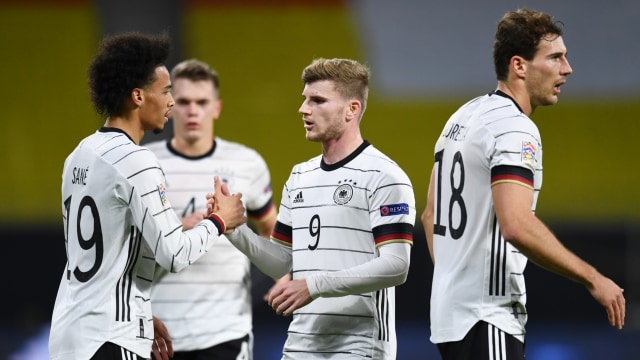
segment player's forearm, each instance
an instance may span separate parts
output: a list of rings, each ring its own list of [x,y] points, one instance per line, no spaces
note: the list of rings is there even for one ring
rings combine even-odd
[[[259,268],[262,272],[275,279],[277,279],[288,273],[291,268],[291,251],[260,236],[255,233],[246,225],[242,225],[235,230],[231,235],[226,236],[235,247],[246,255],[254,265]]]
[[[266,239],[269,239],[277,220],[277,212],[273,206],[272,206],[268,212],[262,217],[258,219],[253,219],[254,224],[257,232],[260,236]]]
[[[165,269],[171,272],[179,272],[194,262],[207,252],[212,245],[219,237],[221,228],[212,221],[207,219],[197,224],[191,229],[183,232],[181,227],[177,227],[172,231],[166,231],[167,235],[157,234],[152,235],[159,241],[156,247],[155,257],[158,264]],[[178,224],[179,221],[173,222]]]
[[[565,247],[541,221],[532,215],[529,221],[523,222],[521,229],[516,238],[509,240],[517,248],[530,260],[539,266],[577,282],[587,286],[591,284],[599,274],[595,268],[581,259],[576,255]]]
[[[435,264],[435,259],[433,247],[433,234],[434,236],[433,229],[433,218],[431,218],[426,220],[423,224],[427,245],[430,257],[433,263]]]
[[[384,288],[400,285],[406,281],[410,263],[410,245],[405,243],[393,243],[381,247],[379,257],[358,266],[339,271],[312,275],[306,278],[310,294],[314,299],[318,297],[335,297],[372,292]]]
[[[431,256],[431,262],[435,264],[435,258],[433,255],[433,208],[427,205],[427,207],[422,214],[421,221],[422,221],[422,225],[424,229],[424,235],[426,239],[427,243],[427,249],[429,249],[429,256]]]
[[[531,211],[531,205],[533,201],[533,189],[513,183],[501,183],[492,187],[494,206],[501,233],[505,240],[509,242],[524,254],[529,260],[546,269],[575,281],[586,285],[592,282],[597,273],[595,269],[564,247],[561,243],[539,218]]]
[[[435,260],[433,248],[434,224],[433,202],[429,203],[429,200],[427,200],[428,203],[426,208],[421,217],[421,222],[422,222],[426,240],[428,249],[432,262],[435,263]]]
[[[434,222],[434,183],[435,166],[432,171],[428,191],[426,205],[425,209],[421,217],[421,221],[423,225],[424,231],[429,252],[432,262],[435,263],[434,253],[433,248],[433,240],[434,230],[433,226]]]

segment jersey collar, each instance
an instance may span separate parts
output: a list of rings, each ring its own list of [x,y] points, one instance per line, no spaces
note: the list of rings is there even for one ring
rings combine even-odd
[[[214,138],[211,149],[205,153],[201,155],[195,156],[189,156],[181,153],[177,150],[171,145],[171,139],[170,139],[166,141],[166,145],[169,152],[170,152],[174,155],[188,160],[198,160],[209,157],[213,154],[217,146],[217,143]]]
[[[337,162],[332,164],[328,164],[324,162],[324,159],[321,159],[321,169],[327,171],[331,171],[339,168],[343,166],[352,160],[365,150],[365,148],[371,145],[367,140],[364,140],[362,144],[355,150],[349,155],[343,159]]]
[[[127,136],[128,139],[135,143],[131,137],[123,130],[119,128],[102,126],[98,131],[102,133],[115,132],[121,133]]]
[[[493,95],[493,94],[507,98],[511,100],[519,110],[520,112],[524,113],[519,105],[512,97],[500,90],[495,90],[495,91],[489,94],[489,96]]]

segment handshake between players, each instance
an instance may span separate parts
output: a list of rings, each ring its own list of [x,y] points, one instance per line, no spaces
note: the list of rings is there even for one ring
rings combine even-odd
[[[231,194],[226,183],[222,183],[217,175],[214,178],[214,192],[207,193],[207,216],[216,216],[223,222],[224,232],[226,234],[232,233],[236,227],[246,223],[247,219],[245,212],[245,208],[241,200],[243,194],[239,193]]]

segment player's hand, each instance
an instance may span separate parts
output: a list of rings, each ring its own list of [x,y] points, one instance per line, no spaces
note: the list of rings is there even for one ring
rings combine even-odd
[[[276,285],[270,292],[268,300],[268,304],[274,309],[277,315],[288,316],[292,314],[296,310],[308,304],[313,300],[309,292],[306,281],[305,279],[297,279]]]
[[[270,289],[268,290],[266,294],[264,294],[263,299],[268,302],[270,293],[271,293],[273,289],[277,286],[281,284],[283,284],[291,280],[291,278],[290,274],[287,274],[281,277],[282,278],[277,279]]]
[[[207,196],[207,207],[210,213],[214,213],[223,220],[226,229],[225,233],[228,234],[232,232],[238,226],[246,223],[247,219],[245,215],[245,208],[241,200],[243,194],[239,193],[231,194],[226,184],[222,184],[222,183],[217,175],[214,179],[214,194],[209,193]]]
[[[183,230],[187,230],[191,229],[197,224],[203,220],[206,216],[207,215],[201,212],[194,212],[192,214],[182,218],[181,221],[183,225]]]
[[[600,276],[594,281],[592,286],[588,288],[593,297],[606,309],[607,314],[610,325],[614,326],[620,330],[624,327],[624,323],[626,312],[626,302],[623,295],[624,289],[621,288],[610,279],[603,276]]]
[[[155,360],[168,360],[174,355],[171,338],[167,329],[163,322],[160,321],[157,317],[153,316],[154,334],[154,340],[152,344],[152,350],[153,356]]]

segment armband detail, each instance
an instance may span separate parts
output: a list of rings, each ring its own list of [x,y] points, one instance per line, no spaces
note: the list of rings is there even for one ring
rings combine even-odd
[[[209,221],[210,219],[218,229],[220,235],[224,234],[226,230],[226,225],[224,221],[219,215],[215,213],[211,213],[208,217]]]

